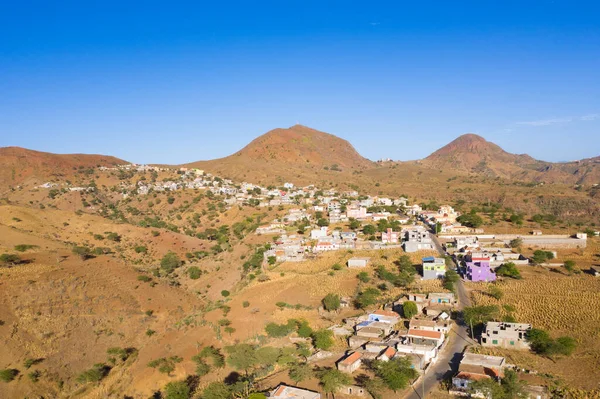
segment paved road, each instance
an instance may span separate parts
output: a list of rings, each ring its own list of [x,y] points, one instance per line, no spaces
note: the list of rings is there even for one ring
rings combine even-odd
[[[466,346],[472,343],[468,334],[467,326],[466,326],[459,320],[449,333],[449,340],[438,356],[436,363],[430,366],[425,375],[406,397],[406,399],[424,399],[429,391],[439,384],[444,378],[452,376],[456,371],[464,350]],[[461,279],[457,284],[458,302],[458,310],[466,306],[470,306],[470,300]],[[432,234],[433,241],[440,255],[445,256],[445,252],[442,247],[437,237]]]

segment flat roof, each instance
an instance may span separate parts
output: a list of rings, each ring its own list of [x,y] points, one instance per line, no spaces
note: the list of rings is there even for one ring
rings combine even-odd
[[[461,364],[481,366],[491,368],[500,368],[504,367],[505,362],[505,358],[497,356],[483,355],[471,353],[465,353],[462,360],[461,359]]]
[[[276,389],[272,391],[270,397],[275,398],[288,399],[292,398],[296,399],[320,399],[321,397],[320,393],[300,388],[288,386],[281,383]]]

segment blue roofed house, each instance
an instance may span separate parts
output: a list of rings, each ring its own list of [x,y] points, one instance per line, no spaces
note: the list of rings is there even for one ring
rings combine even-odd
[[[429,257],[422,258],[423,276],[423,280],[429,280],[442,278],[445,276],[446,270],[445,259],[441,258]]]

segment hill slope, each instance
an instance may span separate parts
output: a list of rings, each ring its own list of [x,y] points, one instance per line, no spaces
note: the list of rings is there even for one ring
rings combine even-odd
[[[499,146],[493,143],[486,141],[483,137],[473,134],[466,134],[459,137],[447,145],[439,149],[424,159],[424,163],[439,168],[445,168],[488,175],[488,176],[512,178],[523,175],[524,169],[536,170],[547,162],[538,161],[527,155],[522,155],[512,154],[505,151]]]
[[[0,190],[4,189],[9,186],[17,185],[29,179],[34,178],[45,181],[53,178],[62,177],[66,177],[74,173],[74,169],[101,166],[112,166],[118,164],[124,164],[129,162],[110,156],[86,154],[56,154],[36,151],[18,147],[2,147],[0,150]]]
[[[202,161],[191,163],[186,166],[206,169],[225,176],[261,182],[266,179],[278,176],[283,180],[292,178],[296,181],[307,181],[317,178],[324,173],[326,175],[337,174],[367,169],[373,167],[374,163],[361,156],[349,142],[336,136],[300,125],[295,125],[287,129],[281,128],[274,129],[255,139],[239,151],[227,157],[209,161]],[[341,171],[335,170],[328,172],[332,167]]]

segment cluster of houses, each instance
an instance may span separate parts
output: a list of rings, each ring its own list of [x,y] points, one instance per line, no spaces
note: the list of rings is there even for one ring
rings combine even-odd
[[[411,361],[412,367],[419,372],[423,372],[431,363],[435,362],[451,328],[450,313],[456,303],[453,294],[445,293],[430,293],[429,295],[421,294],[409,294],[405,297],[381,309],[366,315],[345,319],[343,328],[332,328],[335,334],[349,335],[348,342],[350,349],[336,364],[339,370],[348,373],[353,373],[362,367],[364,363],[375,360],[388,361],[398,356],[407,356]],[[419,315],[409,320],[407,325],[402,322],[401,316],[404,303],[409,300],[415,303],[419,311]]]
[[[310,230],[310,235],[288,234],[286,228],[290,223],[274,221],[257,229],[257,234],[274,234],[278,235],[270,250],[264,253],[265,260],[271,257],[275,257],[277,262],[305,260],[307,254],[316,254],[330,251],[345,250],[373,250],[403,248],[407,252],[415,252],[421,250],[433,250],[434,246],[430,233],[421,226],[411,226],[403,229],[399,232],[395,232],[389,229],[381,234],[381,239],[377,241],[366,240],[364,236],[354,231],[345,231],[337,229],[330,229],[327,225]],[[446,270],[441,270],[439,266],[434,265],[433,270],[440,279]],[[428,271],[426,279],[431,275]]]

